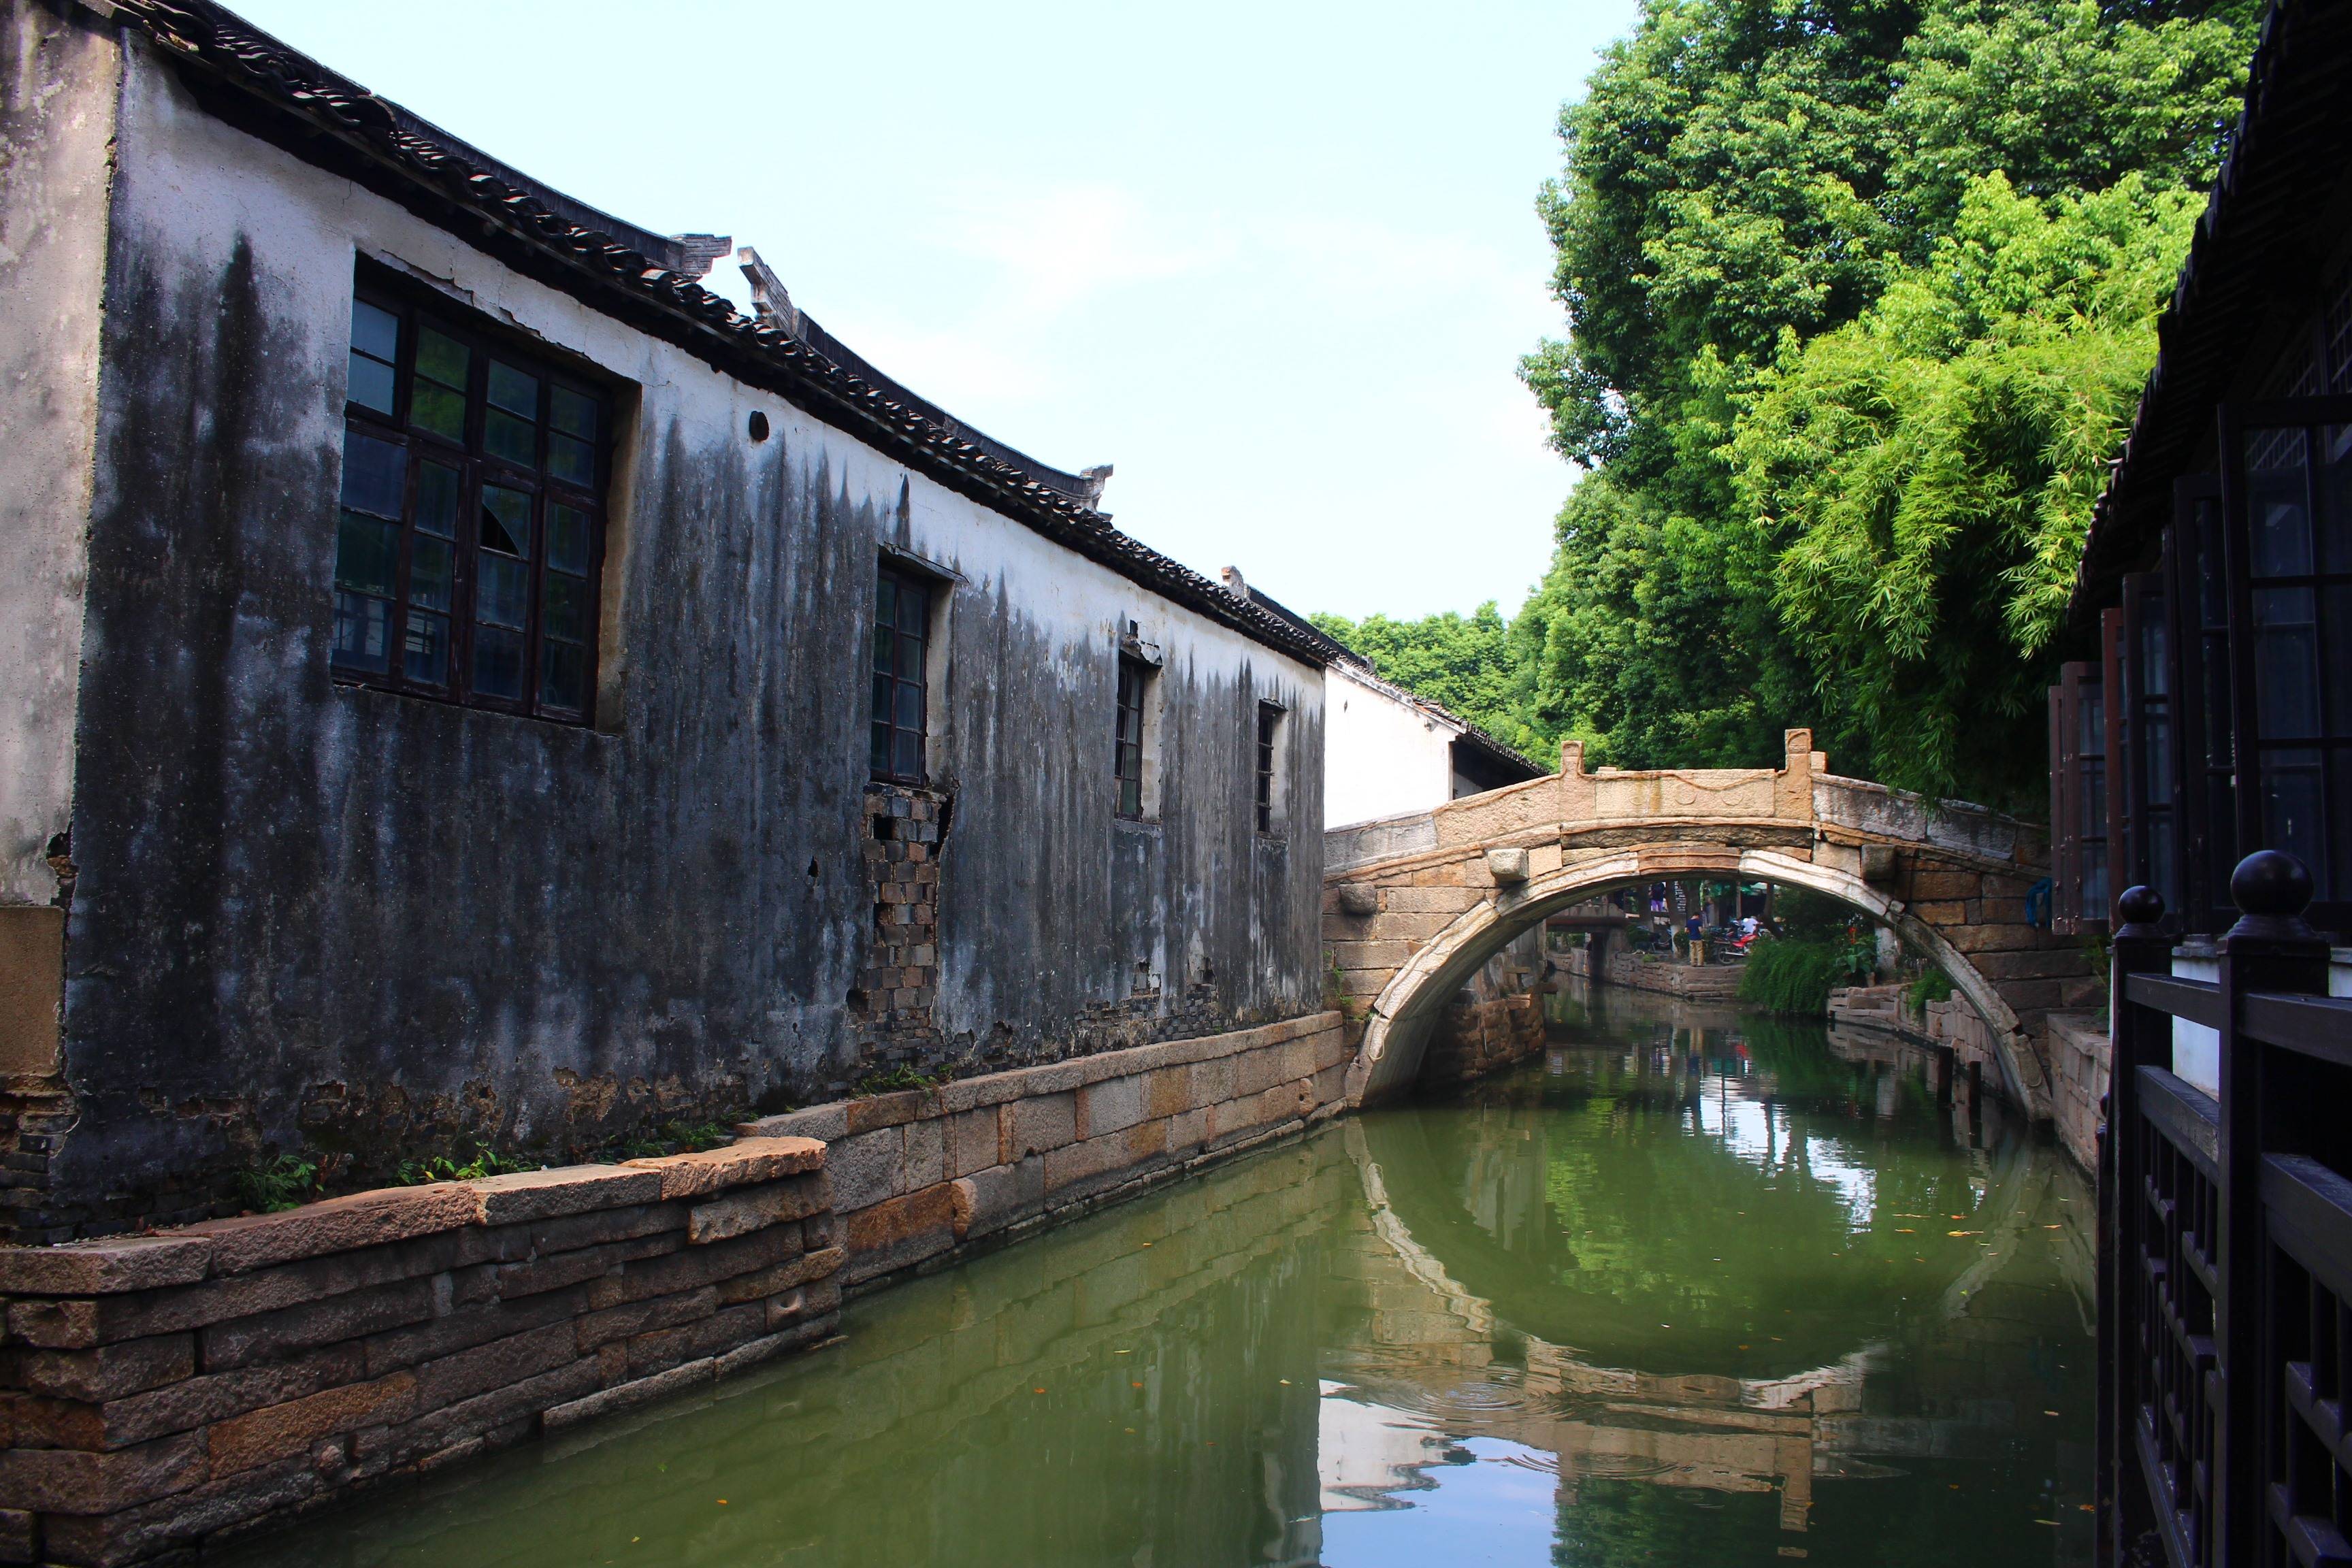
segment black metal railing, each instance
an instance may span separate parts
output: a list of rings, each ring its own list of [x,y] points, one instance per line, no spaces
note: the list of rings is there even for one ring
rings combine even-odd
[[[2310,874],[2289,856],[2263,850],[2239,864],[2231,884],[2242,918],[2221,942],[2218,982],[2174,977],[2159,896],[2136,887],[2117,900],[2111,998],[2113,1063],[2107,1121],[2101,1146],[2100,1556],[2103,1564],[2150,1560],[2152,1544],[2174,1568],[2352,1568],[2352,998],[2328,997],[2329,944],[2302,920],[2313,894]],[[2217,1097],[2173,1072],[2176,1019],[2217,1032]]]

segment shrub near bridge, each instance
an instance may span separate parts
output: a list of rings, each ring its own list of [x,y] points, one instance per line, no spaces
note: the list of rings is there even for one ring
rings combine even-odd
[[[1824,1016],[1831,989],[1849,983],[1854,970],[1849,944],[1841,940],[1796,936],[1759,941],[1751,951],[1741,975],[1738,998],[1780,1014]]]

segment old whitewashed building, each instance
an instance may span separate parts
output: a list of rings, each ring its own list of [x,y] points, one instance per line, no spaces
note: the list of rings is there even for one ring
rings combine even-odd
[[[208,1213],[241,1170],[298,1150],[359,1184],[413,1155],[469,1145],[574,1159],[648,1126],[720,1121],[835,1096],[897,1069],[971,1071],[1297,1016],[1321,1006],[1322,640],[1121,534],[1097,510],[1102,476],[1064,474],[978,435],[867,366],[763,282],[749,314],[701,286],[720,244],[652,235],[547,188],[197,0],[169,7],[8,0],[0,16],[0,1133],[14,1234],[33,1240]]]

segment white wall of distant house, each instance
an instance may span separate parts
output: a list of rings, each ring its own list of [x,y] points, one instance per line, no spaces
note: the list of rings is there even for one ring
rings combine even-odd
[[[1326,826],[1336,827],[1430,809],[1454,797],[1451,746],[1457,731],[1425,710],[1359,676],[1346,664],[1334,664],[1328,670],[1325,698],[1326,745]]]

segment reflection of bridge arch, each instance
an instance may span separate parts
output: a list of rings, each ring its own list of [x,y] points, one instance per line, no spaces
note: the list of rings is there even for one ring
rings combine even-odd
[[[1779,1492],[1780,1528],[1803,1532],[1815,1475],[1885,1473],[1843,1454],[1836,1422],[1857,1412],[1876,1347],[1864,1346],[1829,1364],[1770,1378],[1707,1373],[1664,1373],[1599,1364],[1575,1350],[1528,1333],[1519,1336],[1525,1368],[1508,1405],[1456,1405],[1454,1384],[1490,1363],[1497,1320],[1494,1307],[1455,1279],[1444,1261],[1423,1244],[1393,1205],[1360,1122],[1349,1121],[1343,1133],[1371,1211],[1366,1266],[1385,1356],[1326,1396],[1325,1425],[1344,1439],[1350,1426],[1385,1426],[1389,1441],[1343,1445],[1357,1451],[1325,1455],[1325,1507],[1374,1506],[1456,1437],[1473,1436],[1504,1439],[1553,1456],[1565,1493],[1572,1497],[1579,1479],[1624,1479],[1728,1493]],[[1351,1394],[1379,1418],[1350,1422],[1330,1405]],[[1344,1473],[1352,1459],[1365,1474]]]
[[[2007,1436],[2008,1405],[1974,1382],[1982,1363],[1973,1355],[1943,1358],[1940,1386],[1922,1356],[1921,1337],[1957,1332],[1976,1342],[2005,1342],[2013,1317],[1973,1312],[1978,1296],[2066,1212],[2054,1202],[2065,1172],[2017,1141],[1971,1157],[1947,1179],[1979,1173],[1987,1183],[1969,1211],[1968,1252],[1945,1251],[1928,1279],[1888,1278],[1880,1288],[1908,1298],[1924,1284],[1939,1310],[1867,1331],[1834,1313],[1780,1326],[1790,1340],[1751,1347],[1712,1342],[1708,1322],[1675,1314],[1674,1334],[1647,1335],[1647,1273],[1674,1267],[1664,1255],[1637,1258],[1601,1317],[1572,1305],[1562,1314],[1546,1298],[1575,1289],[1555,1267],[1553,1245],[1528,1235],[1532,1223],[1579,1252],[1612,1231],[1556,1211],[1545,1184],[1523,1178],[1553,1163],[1546,1127],[1561,1107],[1500,1097],[1442,1143],[1417,1113],[1349,1119],[1335,1131],[1361,1184],[1370,1222],[1351,1231],[1336,1263],[1368,1311],[1367,1324],[1344,1355],[1325,1354],[1319,1444],[1325,1510],[1393,1507],[1473,1437],[1508,1441],[1559,1476],[1559,1506],[1570,1508],[1586,1481],[1629,1481],[1727,1494],[1773,1494],[1780,1530],[1808,1532],[1819,1480],[1898,1479],[1911,1461],[1983,1454]],[[1639,1209],[1659,1188],[1622,1167],[1583,1179]],[[1890,1371],[1919,1401],[1905,1415],[1864,1398],[1866,1384]],[[1790,1146],[1813,1142],[1805,1113],[1759,1085],[1759,1108],[1789,1117]],[[1741,1316],[1771,1317],[1769,1296],[1717,1313],[1729,1341],[1757,1338]],[[1774,1220],[1774,1247],[1790,1245],[1783,1215]],[[1594,1092],[1606,1100],[1626,1092],[1615,1083]],[[1941,1327],[1977,1317],[1974,1329]]]
[[[1828,773],[1806,731],[1790,731],[1784,768],[1584,773],[1579,743],[1566,745],[1561,773],[1405,816],[1328,834],[1326,938],[1352,995],[1370,1005],[1349,1091],[1356,1102],[1404,1089],[1414,1079],[1432,1025],[1465,980],[1507,942],[1549,915],[1612,887],[1692,875],[1788,883],[1832,896],[1886,923],[1939,963],[1990,1027],[2011,1096],[2037,1114],[2047,1114],[2045,1076],[2035,1041],[2047,1013],[2093,989],[2083,953],[2026,923],[2023,899],[2048,862],[2040,830],[1971,805],[1933,802]]]

